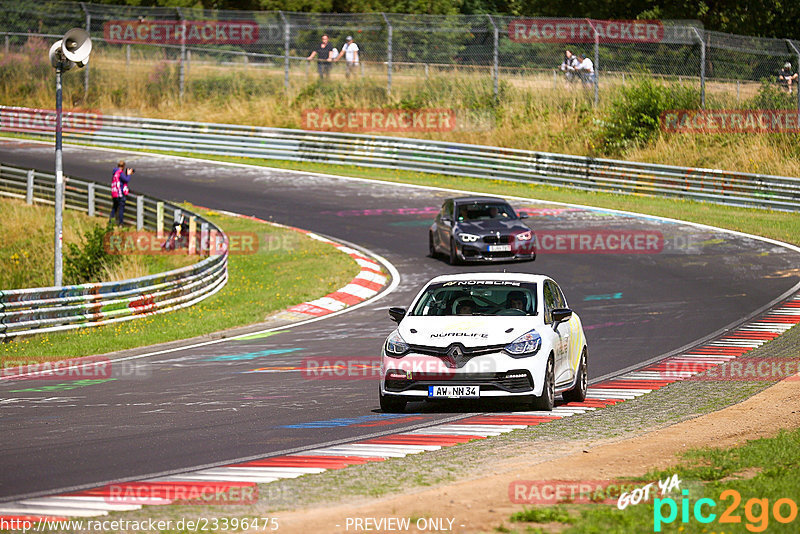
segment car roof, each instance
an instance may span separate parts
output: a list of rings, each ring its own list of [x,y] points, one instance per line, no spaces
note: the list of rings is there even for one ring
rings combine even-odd
[[[499,197],[483,196],[465,196],[461,197],[456,197],[449,199],[457,203],[483,202],[496,202],[509,203],[504,199]]]
[[[474,273],[466,273],[443,275],[438,276],[429,281],[429,283],[438,283],[450,281],[475,280],[478,281],[484,280],[499,281],[520,281],[525,282],[540,283],[546,280],[552,280],[549,276],[539,274],[521,273],[476,272]]]

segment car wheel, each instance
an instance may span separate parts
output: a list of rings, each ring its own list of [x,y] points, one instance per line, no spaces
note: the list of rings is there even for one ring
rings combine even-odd
[[[438,254],[437,253],[434,242],[433,233],[429,231],[429,256],[432,258],[436,258]]]
[[[552,411],[554,404],[555,391],[554,376],[554,365],[552,357],[548,359],[545,375],[543,391],[541,395],[533,398],[531,403],[533,410]]]
[[[588,383],[588,374],[586,352],[585,348],[582,353],[578,371],[578,378],[575,386],[572,390],[565,391],[562,395],[565,401],[570,402],[583,402],[586,398]]]
[[[404,398],[396,396],[386,396],[380,393],[380,407],[383,412],[392,413],[400,413],[404,412],[407,402]]]
[[[458,265],[459,261],[455,244],[454,240],[451,237],[450,243],[449,256],[448,260],[450,265]]]

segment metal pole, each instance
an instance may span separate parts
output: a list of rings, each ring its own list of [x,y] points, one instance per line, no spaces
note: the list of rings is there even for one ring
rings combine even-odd
[[[63,223],[62,216],[63,202],[63,179],[62,156],[62,66],[60,62],[56,69],[56,122],[55,145],[55,205],[54,258],[54,286],[61,287],[63,278],[62,265],[62,229]]]
[[[702,37],[696,27],[691,27],[699,41],[701,46],[701,62],[700,69],[701,95],[701,109],[705,109],[705,75],[706,53],[705,41]]]
[[[385,13],[381,13],[387,26],[388,33],[387,42],[387,94],[391,95],[392,81],[392,55],[393,29],[391,24],[388,18]]]
[[[126,48],[126,68],[129,68],[130,64],[131,56],[131,45],[127,43]]]
[[[800,72],[800,51],[791,40],[787,39],[786,41],[790,48],[793,50],[797,57],[798,67],[797,67]],[[796,85],[795,89],[797,94],[797,108],[800,112],[800,86]]]
[[[285,89],[289,90],[290,84],[289,78],[290,72],[290,26],[288,20],[282,11],[278,11],[284,24],[284,83]]]
[[[7,54],[9,53],[10,37],[7,33],[5,36],[5,53]]]
[[[88,98],[89,86],[90,72],[90,68],[88,64],[84,68],[84,99]],[[90,34],[91,32],[91,15],[88,10],[84,2],[81,2],[80,4],[86,16],[86,32]]]
[[[181,21],[182,31],[181,41],[180,58],[179,88],[179,97],[182,101],[184,94],[185,72],[186,39],[186,22],[184,18],[180,7],[176,7],[176,9],[178,16]]]
[[[499,33],[498,28],[491,15],[487,14],[487,16],[493,28],[493,38],[494,36],[493,45],[493,87],[495,99],[498,99],[499,87]]]
[[[136,211],[137,215],[136,220],[136,226],[137,230],[142,230],[144,226],[144,195],[137,195]]]
[[[95,206],[95,194],[96,192],[94,183],[89,183],[87,187],[87,192],[88,196],[87,203],[87,212],[90,217],[94,217],[96,209]]]
[[[593,86],[594,92],[594,107],[598,106],[599,102],[599,34],[594,25],[592,25],[594,32],[594,73]]]
[[[33,204],[34,192],[34,176],[35,170],[31,169],[27,171],[27,180],[26,199],[26,203],[30,205]]]

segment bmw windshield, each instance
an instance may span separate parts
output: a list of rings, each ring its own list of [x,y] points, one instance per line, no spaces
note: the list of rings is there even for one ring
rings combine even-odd
[[[456,219],[461,222],[482,221],[497,219],[504,220],[514,220],[518,218],[512,207],[506,203],[496,202],[473,202],[475,203],[461,204],[456,207]]]
[[[458,315],[516,316],[535,315],[537,307],[535,283],[502,280],[496,281],[466,280],[462,281],[452,281],[430,285],[419,299],[409,315],[414,316],[451,316]]]

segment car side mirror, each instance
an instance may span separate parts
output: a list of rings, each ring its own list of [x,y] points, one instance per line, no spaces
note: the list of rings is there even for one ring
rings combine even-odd
[[[527,219],[529,218],[529,214],[525,212],[519,212],[518,214],[520,219]]]
[[[391,307],[388,311],[390,317],[395,323],[400,323],[406,314],[406,309],[401,307]]]
[[[448,225],[451,225],[453,221],[450,217],[442,217],[441,220],[444,223]]]
[[[553,326],[554,330],[562,322],[566,321],[570,319],[573,313],[571,309],[567,308],[558,308],[552,310]]]

